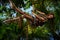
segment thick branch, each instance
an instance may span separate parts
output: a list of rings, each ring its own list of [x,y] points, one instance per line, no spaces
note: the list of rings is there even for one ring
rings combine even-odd
[[[23,12],[15,6],[15,4],[10,1],[10,4],[12,4],[11,8],[12,8],[15,10],[19,13],[22,14],[25,18],[30,19],[31,21],[33,21],[33,17],[31,15],[26,14],[25,12]],[[38,15],[36,16],[37,17],[36,20],[38,19],[38,22],[40,20],[40,21],[44,21],[44,19],[42,17],[39,16]],[[35,15],[36,15],[36,14]],[[37,16],[38,16],[38,17]]]
[[[33,22],[34,20],[34,19],[31,15],[27,14],[26,13],[21,11],[20,9],[16,7],[14,3],[10,0],[9,1],[12,9],[13,9],[19,13],[23,15],[23,18],[26,18]],[[46,16],[42,17],[38,15],[33,12],[32,12],[34,16],[35,14],[36,20],[35,18],[36,22],[38,21],[43,22],[44,22],[48,19],[50,19],[54,17],[52,14],[47,15],[44,13],[40,11],[36,10],[38,12],[43,15],[44,15]],[[15,19],[14,18],[14,20],[15,20]],[[10,21],[11,21],[11,20],[10,19]]]

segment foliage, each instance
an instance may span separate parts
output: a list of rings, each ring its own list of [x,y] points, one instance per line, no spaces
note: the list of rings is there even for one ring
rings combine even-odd
[[[17,23],[13,23],[9,24],[2,24],[0,27],[0,40],[10,40],[8,39],[12,40],[13,38],[13,40],[18,38],[18,27]]]
[[[28,23],[29,21],[28,20],[26,21],[23,20],[22,25],[22,29],[19,29],[17,22],[15,23],[12,22],[11,24],[6,24],[1,21],[0,22],[0,39],[3,40],[17,40],[19,36],[25,37],[26,35],[25,36],[26,32],[26,27],[28,27],[28,31],[27,29],[28,33],[28,36],[31,37],[40,37],[41,38],[42,36],[42,40],[44,38],[45,40],[45,36],[47,38],[51,37],[50,36],[51,33],[53,37],[54,36],[54,32],[56,32],[57,31],[60,31],[60,27],[59,29],[60,25],[60,10],[59,12],[60,8],[60,1],[58,0],[59,1],[56,0],[12,0],[15,4],[17,7],[24,7],[26,9],[33,5],[34,5],[34,8],[41,11],[47,13],[45,14],[52,13],[53,13],[55,18],[54,19],[53,21],[49,20],[42,26],[39,26],[35,28],[29,24]],[[14,12],[16,11],[10,8],[7,8],[6,5],[1,5],[0,3],[0,15],[2,16],[4,13],[7,14],[5,19],[1,18],[3,19],[0,18],[0,20],[4,20],[10,17],[13,17],[11,16],[10,15],[12,11]],[[9,4],[8,1],[9,0],[3,0],[2,3],[5,4],[5,3]],[[58,36],[59,34],[59,32],[58,32]],[[25,1],[26,3],[23,2]],[[3,13],[3,11],[4,11],[4,12]],[[53,29],[53,30],[52,31],[52,29]],[[49,35],[49,33],[50,33],[50,34]]]

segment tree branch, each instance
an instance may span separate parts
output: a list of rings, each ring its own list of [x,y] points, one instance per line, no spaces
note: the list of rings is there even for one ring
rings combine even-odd
[[[34,19],[31,15],[27,14],[26,13],[21,11],[20,9],[16,7],[14,3],[10,0],[9,0],[11,8],[18,12],[19,13],[23,15],[23,18],[26,18],[33,22],[34,20]],[[35,21],[36,19],[36,23],[37,21],[44,22],[48,19],[50,19],[54,17],[52,14],[47,15],[44,13],[40,11],[36,10],[38,12],[43,15],[45,15],[45,18],[38,15],[33,12],[32,12],[34,16],[35,14],[36,18]],[[14,17],[13,19],[8,20],[4,20],[7,22],[8,21],[18,20],[20,18],[16,18],[16,20]]]

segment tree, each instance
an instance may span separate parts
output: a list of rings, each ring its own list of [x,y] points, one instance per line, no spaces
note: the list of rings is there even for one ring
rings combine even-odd
[[[59,3],[60,1],[58,0],[58,1],[56,0],[53,1],[52,0],[26,0],[27,1],[28,5],[27,4],[24,4],[24,1],[21,0],[19,0],[18,1],[16,0],[15,1],[13,0],[11,1],[11,0],[8,1],[10,2],[12,10],[16,11],[24,16],[21,16],[22,18],[27,18],[28,20],[27,22],[32,22],[32,25],[34,23],[34,20],[37,22],[33,26],[39,26],[39,25],[41,26],[41,24],[43,24],[43,27],[40,27],[41,29],[38,29],[36,32],[34,29],[32,35],[34,36],[33,34],[35,34],[35,36],[37,37],[37,35],[44,40],[45,39],[48,40],[48,38],[47,39],[43,36],[43,33],[47,37],[45,33],[47,33],[47,34],[49,33],[53,35],[53,37],[55,40],[59,40],[60,37],[60,35],[56,33],[56,30],[58,30],[59,31],[58,27],[59,28],[59,25],[58,24],[60,24],[60,19],[59,19],[59,16],[60,14],[59,14],[59,10],[60,8],[59,8],[59,5],[60,3]],[[32,11],[33,15],[35,15],[36,18],[36,20],[34,19],[34,17],[31,16],[32,15],[26,14],[25,12],[22,12],[20,9],[17,8],[17,7],[24,7],[24,5],[28,6],[27,8],[29,7],[29,5],[32,5],[34,8],[33,12]],[[4,0],[2,1],[4,5],[5,2]],[[41,31],[42,33],[40,33],[38,34],[39,31]],[[7,21],[7,22],[11,21],[11,19]],[[31,23],[28,23],[29,26]],[[46,32],[48,30],[49,32]],[[39,34],[42,34],[39,36]],[[21,6],[22,4],[23,6]],[[6,0],[7,3],[7,0]],[[12,19],[15,20],[15,19]],[[36,27],[39,28],[39,27]],[[19,1],[21,1],[19,2]],[[41,11],[43,11],[41,12]],[[39,14],[39,13],[41,13]],[[27,30],[29,30],[27,29]],[[12,2],[13,1],[13,2]],[[18,3],[17,2],[18,2]],[[18,5],[17,5],[18,4]],[[16,6],[15,5],[16,5]],[[17,7],[16,7],[17,6]],[[10,9],[11,10],[11,9]],[[38,11],[39,10],[39,11]],[[36,13],[36,14],[35,14]],[[51,14],[50,14],[51,13]],[[27,25],[26,26],[27,26]],[[58,25],[58,26],[57,25]],[[35,28],[36,29],[36,28]],[[44,39],[43,38],[44,38]]]

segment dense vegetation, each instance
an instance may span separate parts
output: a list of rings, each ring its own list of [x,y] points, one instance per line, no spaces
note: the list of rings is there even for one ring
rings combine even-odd
[[[31,40],[35,40],[35,37],[37,39],[46,40],[50,40],[52,38],[55,40],[59,40],[60,38],[60,10],[59,12],[60,8],[60,1],[58,0],[12,0],[13,2],[16,6],[16,7],[21,8],[23,7],[24,9],[25,10],[29,8],[31,6],[35,8],[33,9],[34,11],[37,10],[41,11],[47,14],[52,13],[54,14],[54,19],[51,20],[51,19],[44,23],[44,25],[40,26],[36,26],[35,28],[35,25],[33,26],[29,24],[29,20],[25,19],[23,19],[21,25],[23,26],[18,26],[20,25],[19,22],[21,22],[17,20],[15,21],[10,22],[12,23],[3,22],[4,20],[16,18],[17,17],[22,15],[20,14],[13,9],[11,9],[10,4],[8,0],[0,0],[0,40],[18,40],[22,38],[25,39],[26,37],[26,40],[27,40],[28,37],[29,40],[33,39]],[[11,15],[16,14],[16,17]],[[36,12],[35,12],[36,14],[38,13]]]

